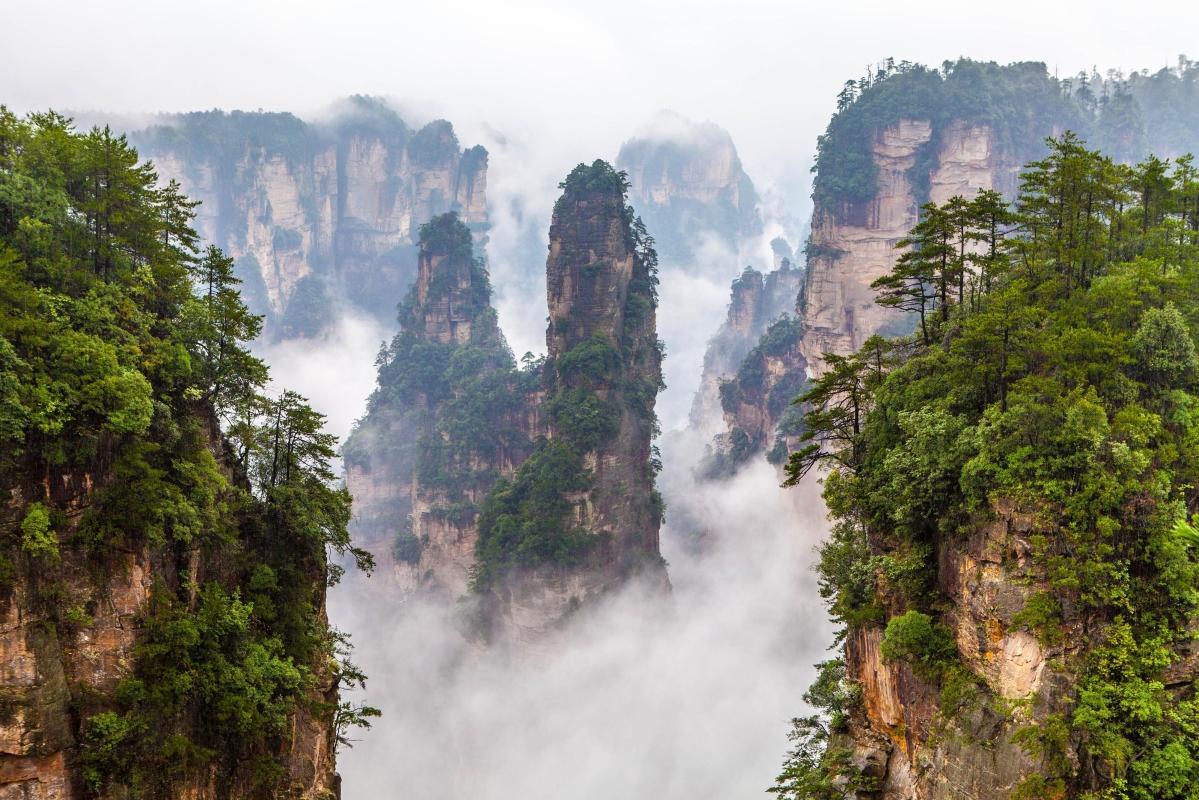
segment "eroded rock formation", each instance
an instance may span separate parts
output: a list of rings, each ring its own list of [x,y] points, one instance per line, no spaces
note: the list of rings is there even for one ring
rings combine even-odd
[[[93,470],[47,472],[40,482],[12,487],[4,524],[18,526],[10,517],[35,500],[55,507],[61,558],[50,570],[26,555],[17,566],[5,561],[7,572],[0,602],[0,684],[3,694],[3,713],[0,717],[0,797],[27,800],[75,800],[125,797],[98,786],[90,788],[85,750],[90,716],[112,707],[123,691],[131,691],[129,682],[147,633],[146,618],[153,593],[165,589],[176,592],[190,583],[193,601],[201,583],[231,583],[233,556],[197,543],[183,553],[170,544],[146,544],[114,553],[102,561],[85,546],[87,517],[101,492],[122,479],[100,461]],[[315,680],[304,701],[290,716],[278,750],[271,756],[280,771],[275,797],[308,800],[330,800],[340,796],[340,780],[335,770],[337,683],[327,663],[308,664]],[[258,765],[246,762],[232,768],[209,756],[196,768],[161,776],[172,796],[189,800],[260,797]],[[295,576],[313,586],[317,625],[326,621],[324,565],[314,565],[311,574]],[[227,476],[215,418],[201,420],[212,453]],[[185,736],[234,736],[226,731],[142,731],[141,736],[175,735],[181,747]],[[105,757],[92,740],[90,758]],[[180,630],[179,648],[187,648],[186,630]]]
[[[708,438],[720,431],[712,425],[723,419],[720,394],[721,383],[734,378],[740,366],[770,325],[787,316],[795,316],[795,307],[802,284],[803,272],[784,257],[777,268],[765,274],[748,266],[732,284],[727,318],[709,343],[705,354],[700,386],[693,401],[689,424]]]
[[[704,236],[713,236],[718,244],[729,249],[733,266],[743,259],[743,248],[763,228],[758,212],[758,194],[742,166],[730,134],[712,123],[694,123],[678,115],[663,112],[644,133],[623,143],[615,165],[627,173],[630,181],[630,201],[654,236],[656,248],[664,264],[697,264],[703,261],[697,255],[705,244]],[[713,276],[724,282],[730,272],[721,268]]]
[[[422,231],[418,276],[399,312],[400,331],[381,357],[378,385],[365,415],[344,447],[347,485],[355,499],[357,541],[375,554],[380,567],[370,581],[406,595],[420,589],[456,597],[466,593],[475,556],[478,506],[500,477],[509,476],[529,452],[537,415],[526,407],[537,394],[535,370],[519,373],[497,325],[487,273],[474,254],[470,231],[454,214],[434,218]]]
[[[396,303],[416,276],[416,236],[421,223],[452,210],[480,237],[487,230],[486,185],[487,152],[479,146],[461,150],[451,124],[441,119],[414,131],[381,102],[355,96],[327,123],[307,123],[287,113],[205,112],[165,117],[159,125],[129,135],[144,157],[154,160],[163,181],[176,178],[190,197],[202,201],[195,224],[203,239],[219,246],[235,259],[251,309],[266,316],[277,335],[313,335],[334,319],[333,303],[341,301],[390,322]]]
[[[928,179],[928,199],[919,198],[913,184],[918,155],[934,136],[932,121],[902,119],[895,124],[876,132],[871,153],[877,169],[876,191],[869,201],[815,209],[803,302],[803,315],[806,329],[800,351],[813,375],[822,372],[821,357],[825,351],[843,355],[855,351],[865,340],[876,333],[893,334],[906,330],[899,314],[879,306],[870,283],[893,269],[900,252],[896,246],[917,222],[920,203],[926,201],[943,203],[957,194],[970,198],[985,189],[996,189],[1011,197],[1022,160],[996,146],[992,128],[956,120],[937,133],[939,144]]]
[[[883,628],[871,625],[851,630],[845,642],[846,677],[861,687],[860,702],[849,718],[849,731],[837,739],[834,746],[848,748],[850,772],[861,776],[856,796],[884,800],[950,800],[1007,796],[1024,778],[1042,771],[1040,759],[1021,746],[1015,734],[1022,728],[1042,726],[1070,694],[1069,675],[1047,668],[1049,661],[1066,659],[1081,640],[1081,632],[1068,633],[1050,646],[1013,619],[1041,587],[1036,578],[1031,540],[1038,535],[1038,519],[1005,500],[995,505],[995,519],[964,538],[944,541],[938,554],[938,588],[950,605],[942,617],[952,632],[963,666],[978,684],[969,686],[983,697],[960,709],[945,706],[950,697],[916,672],[908,662],[882,656]]]
[[[661,350],[655,331],[655,256],[625,200],[627,184],[608,164],[598,162],[573,171],[555,208],[547,267],[549,318],[546,358],[516,365],[496,325],[486,273],[472,251],[469,230],[453,216],[437,217],[421,231],[420,274],[400,313],[401,331],[380,360],[379,384],[367,412],[345,449],[347,481],[358,513],[357,537],[381,559],[383,579],[402,596],[418,592],[455,599],[469,594],[477,602],[476,631],[521,646],[535,643],[577,607],[639,573],[666,582],[657,542],[662,504],[654,488],[654,399],[661,385]]]

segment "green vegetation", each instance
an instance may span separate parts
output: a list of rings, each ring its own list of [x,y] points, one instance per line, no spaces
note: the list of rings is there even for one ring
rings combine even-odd
[[[567,522],[572,506],[567,494],[587,491],[592,486],[591,473],[583,467],[581,450],[569,443],[542,439],[511,480],[500,480],[484,502],[479,520],[480,534],[474,583],[478,589],[485,588],[501,569],[516,566],[536,566],[542,564],[576,564],[591,545],[592,536]]]
[[[805,447],[790,457],[789,484],[817,466],[826,468],[824,495],[836,526],[821,552],[820,583],[834,619],[849,628],[885,624],[884,654],[909,661],[926,680],[942,683],[942,712],[951,716],[973,682],[939,618],[948,603],[937,587],[938,553],[1014,507],[1034,521],[1027,564],[1004,567],[1035,590],[1011,624],[1031,628],[1048,647],[1069,640],[1054,668],[1065,672],[1076,692],[1047,698],[1051,713],[1019,734],[1021,745],[1044,760],[1046,771],[1021,787],[1022,797],[1189,798],[1199,774],[1199,740],[1194,692],[1167,690],[1166,669],[1182,658],[1199,615],[1199,556],[1185,520],[1199,505],[1198,367],[1194,339],[1199,313],[1199,182],[1189,157],[1121,167],[1068,134],[1048,142],[1048,156],[1027,166],[1015,207],[999,209],[989,200],[927,207],[894,273],[879,282],[881,303],[903,290],[906,310],[925,319],[911,338],[894,343],[875,337],[853,356],[825,356],[829,369],[798,401],[807,405]],[[831,739],[820,758],[801,759],[804,779],[825,780],[845,767]]]
[[[785,374],[779,380],[767,383],[769,360],[784,358],[798,345],[804,334],[804,325],[800,317],[785,315],[774,321],[742,361],[735,376],[720,382],[719,393],[722,409],[726,414],[735,415],[743,404],[764,406],[773,418],[780,420],[768,456],[773,463],[781,463],[787,456],[786,437],[799,431],[799,417],[789,412],[792,400],[806,388],[806,376],[792,371]],[[727,445],[705,465],[705,473],[713,477],[732,474],[738,467],[767,445],[766,437],[756,433],[752,435],[738,426],[729,432]]]
[[[483,262],[475,257],[470,231],[453,212],[430,219],[420,230],[420,261],[430,269],[426,287],[414,286],[398,311],[400,331],[378,356],[378,384],[368,403],[368,413],[356,426],[343,451],[347,464],[386,470],[398,484],[408,484],[415,477],[430,504],[429,514],[460,527],[472,524],[480,511],[473,500],[490,490],[497,480],[496,466],[505,458],[520,460],[534,449],[524,428],[523,402],[540,384],[544,364],[529,357],[518,368],[498,328],[494,310],[490,306],[491,285]],[[394,531],[397,518],[404,520],[392,543],[392,554],[399,562],[418,564],[423,544],[408,498],[359,523]],[[449,304],[458,323],[471,325],[465,342],[452,337],[440,314]]]
[[[1111,73],[1106,78],[1084,74],[1061,81],[1049,75],[1043,63],[1025,62],[1005,65],[961,59],[943,64],[940,70],[889,60],[860,79],[848,81],[838,97],[838,108],[823,135],[819,136],[813,197],[819,205],[841,218],[855,205],[869,200],[875,194],[877,171],[871,151],[876,133],[903,120],[928,120],[932,125],[931,140],[920,147],[909,175],[919,203],[928,201],[929,179],[945,128],[954,120],[989,126],[1001,151],[1023,161],[1041,157],[1043,150],[1038,146],[1043,137],[1066,127],[1080,132],[1119,161],[1143,159],[1152,151],[1175,157],[1194,148],[1199,139],[1198,65],[1182,58],[1177,68],[1128,76]]]
[[[157,583],[142,613],[131,671],[110,697],[80,690],[71,698],[87,791],[99,795],[118,787],[130,797],[172,796],[180,779],[215,773],[219,785],[251,776],[262,793],[273,794],[283,776],[275,763],[295,713],[313,713],[341,724],[364,723],[374,709],[328,704],[321,687],[362,678],[344,659],[344,641],[322,618],[325,586],[340,574],[327,552],[352,555],[366,569],[370,559],[351,548],[346,530],[351,502],[328,468],[335,440],[321,431],[324,419],[293,393],[265,397],[266,368],[245,349],[262,325],[241,303],[231,261],[213,247],[200,255],[190,223],[194,206],[173,185],[159,189],[153,168],[106,128],[75,134],[69,120],[50,112],[21,119],[0,107],[0,473],[11,501],[0,539],[5,589],[21,583],[63,637],[93,623],[74,587],[68,587],[54,562],[67,560],[95,578],[94,596],[108,592],[106,580],[148,550]],[[76,523],[62,513],[68,505],[85,509]]]
[[[603,539],[574,524],[575,495],[595,489],[595,476],[584,464],[585,455],[603,449],[627,425],[642,426],[647,443],[656,429],[654,399],[661,386],[662,343],[652,336],[657,282],[657,258],[652,239],[627,203],[628,177],[599,159],[589,166],[580,163],[560,186],[565,191],[555,206],[555,224],[574,224],[569,215],[582,199],[592,208],[599,202],[601,214],[610,211],[627,227],[627,248],[634,253],[634,267],[624,310],[624,325],[618,342],[601,333],[583,338],[555,359],[541,365],[546,411],[553,436],[538,439],[529,458],[522,463],[511,480],[500,480],[481,505],[476,567],[472,582],[476,591],[482,591],[505,570],[549,564],[574,565]],[[652,512],[659,520],[663,511],[660,495],[651,495]],[[652,476],[658,462],[651,457],[646,465]]]
[[[889,619],[880,648],[883,656],[886,660],[903,660],[909,662],[917,674],[927,678],[936,679],[944,667],[956,657],[956,650],[951,631],[945,626],[935,623],[929,615],[910,609],[905,614]]]

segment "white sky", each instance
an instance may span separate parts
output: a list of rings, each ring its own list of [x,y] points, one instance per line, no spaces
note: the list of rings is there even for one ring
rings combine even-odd
[[[190,110],[216,107],[311,111],[352,92],[385,95],[400,101],[415,120],[442,115],[457,124],[465,144],[481,123],[560,151],[564,164],[615,154],[620,142],[657,109],[670,108],[696,120],[710,119],[731,131],[751,174],[760,183],[802,180],[841,83],[887,56],[933,64],[962,55],[1000,61],[1041,60],[1068,76],[1087,66],[1157,69],[1184,53],[1199,58],[1199,3],[1020,0],[986,4],[967,0],[876,3],[853,0],[815,4],[761,0],[464,0],[460,2],[332,0],[0,0],[0,101],[19,111],[46,107],[118,111]]]

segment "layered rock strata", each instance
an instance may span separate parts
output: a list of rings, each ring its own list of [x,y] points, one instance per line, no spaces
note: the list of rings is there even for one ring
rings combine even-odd
[[[378,100],[352,98],[330,122],[308,123],[289,114],[205,112],[164,117],[158,125],[129,135],[144,157],[154,160],[163,181],[175,178],[190,197],[201,201],[195,226],[202,237],[235,258],[245,294],[254,311],[264,314],[277,336],[315,335],[334,318],[333,304],[342,303],[390,322],[396,302],[415,278],[417,230],[434,216],[454,210],[481,239],[487,229],[486,186],[487,152],[481,147],[461,149],[450,123],[440,119],[414,131]]]

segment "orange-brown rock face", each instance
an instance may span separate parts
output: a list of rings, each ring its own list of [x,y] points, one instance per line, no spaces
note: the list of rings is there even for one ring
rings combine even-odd
[[[940,692],[914,673],[906,661],[885,659],[881,652],[882,628],[869,626],[851,629],[845,643],[846,675],[861,687],[861,707],[854,713],[845,743],[854,754],[851,762],[857,770],[868,764],[877,788],[860,796],[890,800],[1007,797],[1021,779],[1040,770],[1040,761],[1012,740],[1020,727],[1041,724],[1055,709],[1055,699],[1070,695],[1060,684],[1069,678],[1046,668],[1050,660],[1070,654],[1072,635],[1050,647],[1013,620],[1039,586],[1032,577],[1030,537],[1036,534],[1034,519],[1007,501],[995,504],[995,520],[962,537],[951,537],[942,543],[938,559],[938,586],[949,603],[941,619],[952,631],[965,669],[977,684],[976,700],[956,709],[945,709]]]
[[[176,585],[183,577],[198,581],[218,579],[222,568],[216,557],[211,563],[194,550],[181,576],[175,559],[162,547],[147,546],[116,554],[98,577],[95,560],[85,551],[70,546],[81,517],[95,499],[92,474],[66,473],[47,477],[45,499],[66,512],[67,528],[59,534],[62,556],[52,576],[22,568],[0,598],[0,689],[4,711],[0,718],[0,797],[24,800],[79,800],[98,796],[85,790],[80,760],[81,716],[109,707],[118,684],[132,674],[136,648],[143,636],[142,616],[154,585]],[[313,665],[318,684],[310,692],[311,707],[302,706],[291,717],[277,756],[283,774],[276,796],[298,800],[331,800],[339,796],[332,712],[339,693],[326,665]],[[173,796],[190,800],[237,800],[261,797],[253,775],[241,770],[219,782],[215,767],[175,785]],[[64,625],[62,608],[80,609],[77,618]],[[21,489],[15,489],[12,508],[21,508],[27,500]],[[322,576],[313,576],[322,600],[317,612],[324,619]],[[116,800],[124,795],[104,795],[100,798]]]
[[[480,147],[461,150],[450,123],[441,120],[413,132],[393,112],[372,101],[357,99],[328,125],[307,124],[287,114],[209,113],[168,118],[165,126],[131,134],[144,156],[155,161],[163,181],[176,178],[189,196],[202,201],[195,225],[204,240],[218,245],[236,259],[250,305],[283,335],[314,335],[330,318],[329,304],[344,301],[390,322],[397,302],[415,278],[418,227],[439,214],[454,210],[481,237],[487,226],[486,191],[487,152]]]

